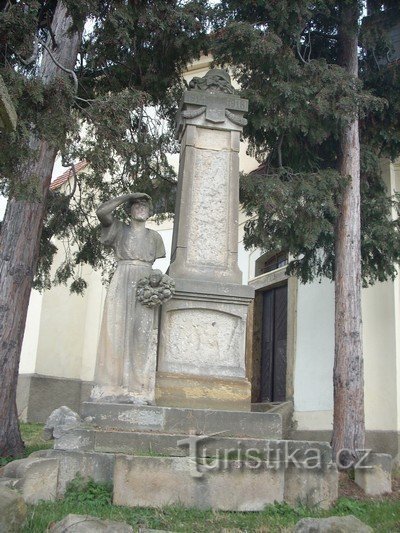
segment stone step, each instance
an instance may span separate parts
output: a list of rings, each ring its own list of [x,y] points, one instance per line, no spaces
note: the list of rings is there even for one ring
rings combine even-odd
[[[218,457],[224,459],[241,460],[247,458],[269,458],[280,461],[287,457],[293,457],[293,462],[307,460],[318,455],[319,460],[325,464],[331,461],[332,452],[329,444],[322,442],[226,437],[220,433],[212,435],[165,434],[152,432],[139,432],[97,429],[72,429],[55,441],[54,449],[73,452],[91,452],[115,454],[182,457],[188,456],[205,457]]]
[[[272,408],[265,412],[221,411],[154,406],[139,406],[135,405],[88,402],[83,402],[83,417],[96,427],[129,431],[151,432],[186,435],[191,434],[206,435],[221,433],[228,437],[270,439],[282,439],[288,435],[291,417],[291,407],[289,402],[282,404],[282,409]]]

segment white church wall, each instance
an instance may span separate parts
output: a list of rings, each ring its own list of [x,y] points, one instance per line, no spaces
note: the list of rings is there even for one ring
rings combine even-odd
[[[32,290],[30,298],[26,323],[20,361],[19,372],[26,374],[30,374],[35,372],[36,356],[40,331],[40,327],[42,304],[42,294],[35,290]]]
[[[365,406],[366,426],[371,430],[387,430],[397,427],[397,396],[396,363],[396,346],[394,296],[394,287],[393,282],[384,282],[363,290],[362,296],[363,316],[364,369],[365,393]]]
[[[82,296],[70,293],[69,288],[63,285],[58,285],[43,294],[41,319],[35,369],[36,373],[42,375],[76,379],[80,379],[82,362],[82,351],[84,341],[85,321],[88,302],[88,295]],[[60,264],[63,252],[59,251],[54,264]]]
[[[332,377],[334,346],[334,284],[325,279],[320,282],[315,282],[304,285],[299,283],[297,299],[297,329],[294,381],[294,401],[295,417],[299,425],[299,429],[315,429],[311,427],[304,427],[306,421],[307,426],[317,425],[319,429],[329,429],[331,425],[331,415],[333,391],[332,386]]]

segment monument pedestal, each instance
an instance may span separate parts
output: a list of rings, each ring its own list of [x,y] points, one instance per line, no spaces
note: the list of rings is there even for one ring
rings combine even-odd
[[[54,450],[40,451],[26,459],[11,463],[2,470],[3,482],[47,499],[63,496],[68,482],[78,475],[113,484],[113,502],[118,505],[156,507],[169,505],[237,511],[258,511],[274,501],[327,507],[336,499],[338,488],[337,468],[331,461],[332,451],[328,443],[282,440],[290,436],[291,404],[272,406],[265,412],[250,412],[250,387],[245,370],[245,340],[247,309],[255,290],[243,284],[237,261],[239,193],[238,147],[248,101],[235,97],[227,72],[212,70],[202,79],[191,80],[191,90],[184,93],[178,124],[178,131],[182,144],[170,274],[175,281],[176,291],[172,299],[162,305],[156,380],[156,406],[119,403],[88,402],[84,404],[84,421],[74,428],[63,426],[57,428]],[[37,490],[38,484],[47,486],[50,478],[52,488],[44,495]]]
[[[175,297],[163,306],[159,341],[158,368],[156,379],[156,404],[168,406],[250,411],[251,385],[246,378],[244,353],[247,309],[254,293],[253,289],[243,285],[184,279],[177,279]]]

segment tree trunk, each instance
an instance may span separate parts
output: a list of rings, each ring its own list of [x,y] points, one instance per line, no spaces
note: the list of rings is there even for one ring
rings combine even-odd
[[[54,163],[57,153],[57,147],[50,144],[33,133],[30,139],[30,147],[35,155],[21,170],[21,182],[31,182],[34,178],[38,183],[37,193],[34,198],[10,197],[8,203],[1,231],[0,252],[0,456],[20,456],[24,450],[24,445],[20,435],[16,402],[16,391],[20,356],[31,289],[39,252],[39,244],[46,207],[46,202]],[[60,1],[57,5],[53,18],[52,27],[56,45],[51,53],[57,62],[68,69],[74,69],[81,40],[81,33],[77,31],[69,32],[73,19],[68,15],[65,5]],[[56,65],[48,52],[44,51],[39,74],[44,84],[49,84],[59,77],[69,75]]]
[[[335,255],[335,352],[334,375],[334,414],[332,443],[334,460],[342,467],[349,465],[357,456],[357,450],[363,449],[365,438],[362,336],[361,301],[361,255],[360,232],[360,151],[358,118],[348,123],[343,129],[341,136],[341,150],[339,166],[342,175],[350,178],[343,196],[337,225]],[[353,0],[342,7],[341,24],[339,29],[340,63],[353,76],[358,77],[358,23],[359,13],[357,0]]]

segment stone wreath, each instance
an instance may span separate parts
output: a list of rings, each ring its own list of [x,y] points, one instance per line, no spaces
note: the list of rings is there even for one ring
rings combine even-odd
[[[147,307],[152,308],[162,304],[171,299],[175,291],[175,283],[173,279],[167,275],[163,275],[160,270],[154,270],[147,276],[138,281],[137,286],[137,297],[139,302]]]

